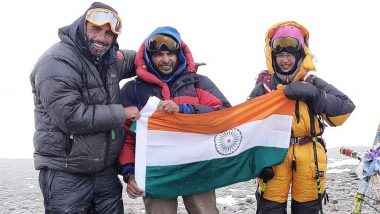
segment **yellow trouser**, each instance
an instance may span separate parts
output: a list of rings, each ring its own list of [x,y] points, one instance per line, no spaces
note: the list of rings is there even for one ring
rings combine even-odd
[[[318,199],[317,183],[315,166],[313,145],[311,142],[303,145],[295,144],[290,146],[286,157],[283,163],[273,167],[274,171],[274,177],[268,183],[264,193],[264,198],[268,200],[280,203],[286,202],[288,198],[288,194],[291,184],[292,188],[292,198],[298,202],[309,202]],[[326,171],[326,166],[327,166],[325,150],[321,144],[317,142],[317,151],[319,172],[323,171],[323,176],[320,178],[321,192],[325,191]],[[292,171],[292,166],[293,150],[296,161],[296,171]],[[262,186],[262,180],[259,178],[259,185]]]

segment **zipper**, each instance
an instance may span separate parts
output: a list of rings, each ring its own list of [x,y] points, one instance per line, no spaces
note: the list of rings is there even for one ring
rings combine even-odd
[[[74,139],[74,135],[72,134],[69,135],[68,144],[70,145],[65,145],[66,158],[65,161],[65,167],[68,167],[69,156],[73,145]],[[70,147],[67,147],[68,146]]]
[[[104,167],[108,166],[107,165],[107,164],[109,156],[109,152],[111,132],[114,130],[110,130],[112,131],[108,131],[106,135],[106,146],[105,150]],[[109,79],[110,71],[109,73],[107,69],[107,72],[106,79],[104,87],[106,91],[107,97],[107,104],[111,104],[109,90],[109,86],[108,81],[109,83]],[[104,72],[106,71],[105,67],[107,66],[103,65],[101,70],[103,70],[100,72]],[[112,107],[111,109],[113,110]]]

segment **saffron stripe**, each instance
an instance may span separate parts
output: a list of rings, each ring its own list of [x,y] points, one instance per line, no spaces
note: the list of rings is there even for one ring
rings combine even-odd
[[[149,121],[148,130],[154,130],[170,131],[181,132],[188,132],[206,134],[214,134],[223,132],[241,124],[256,120],[261,120],[273,114],[294,115],[295,101],[286,98],[283,91],[279,89],[275,91],[240,104],[231,108],[203,114],[193,114],[185,115],[176,113],[174,114],[170,114],[158,111],[154,112]]]

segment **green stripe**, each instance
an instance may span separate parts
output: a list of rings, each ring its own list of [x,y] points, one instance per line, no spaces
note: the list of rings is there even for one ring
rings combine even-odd
[[[285,159],[288,149],[275,148],[271,147],[255,147],[242,153],[238,156],[204,161],[188,164],[165,166],[151,166],[147,167],[146,178],[146,193],[148,197],[155,198],[170,198],[178,196],[194,194],[195,193],[204,192],[221,187],[258,177],[264,167],[277,165]]]

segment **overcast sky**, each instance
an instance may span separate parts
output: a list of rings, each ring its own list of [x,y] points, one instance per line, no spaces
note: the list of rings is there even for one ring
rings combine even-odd
[[[131,0],[115,1],[103,1],[116,9],[123,20],[123,30],[118,39],[121,49],[137,49],[143,40],[156,28],[160,26],[170,25],[177,28],[192,51],[195,61],[206,62],[207,66],[201,67],[198,72],[208,76],[216,83],[233,105],[243,102],[252,90],[258,72],[266,68],[264,52],[265,33],[270,26],[281,21],[294,20],[305,26],[310,32],[309,46],[316,59],[317,75],[347,94],[354,102],[357,108],[345,124],[340,127],[328,127],[324,134],[328,148],[344,146],[370,146],[374,139],[377,126],[380,121],[380,110],[379,106],[380,52],[379,31],[380,14],[375,0],[371,1],[364,0],[360,1],[347,0],[325,1],[290,0],[286,1],[257,1],[243,0],[229,1],[221,0],[215,1],[197,0],[187,1],[165,0]],[[3,10],[0,14],[2,22],[2,30],[0,34],[2,74],[0,89],[2,101],[0,107],[1,129],[0,158],[31,158],[33,151],[33,134],[34,130],[33,101],[29,77],[34,64],[40,55],[58,40],[57,32],[60,27],[70,24],[86,10],[92,2],[87,0],[44,1],[40,0],[28,1],[12,0],[3,4]]]

